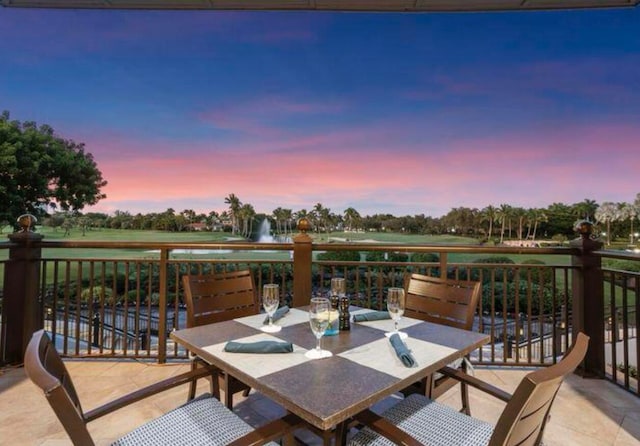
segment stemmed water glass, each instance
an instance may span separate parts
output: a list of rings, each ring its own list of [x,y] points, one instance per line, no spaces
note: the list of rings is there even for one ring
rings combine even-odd
[[[405,293],[403,288],[392,287],[388,289],[387,300],[387,309],[394,323],[394,331],[385,333],[385,336],[389,337],[394,334],[398,334],[401,339],[405,339],[409,336],[407,334],[398,330],[398,324],[404,312],[405,306]]]
[[[261,327],[262,331],[272,333],[278,332],[283,328],[273,323],[273,316],[279,305],[279,284],[265,284],[263,287],[263,293],[262,300],[264,309],[268,315],[269,321],[268,325]]]
[[[317,341],[316,347],[313,349],[306,352],[305,357],[312,359],[318,359],[332,356],[332,353],[326,350],[321,350],[321,339],[327,329],[329,322],[329,317],[330,303],[329,299],[315,297],[310,300],[309,313],[309,320],[311,329],[315,336]]]

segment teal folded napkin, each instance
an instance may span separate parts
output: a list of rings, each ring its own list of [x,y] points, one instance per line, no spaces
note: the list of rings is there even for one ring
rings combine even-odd
[[[272,318],[274,322],[285,316],[289,311],[289,307],[285,305],[285,306],[278,308],[275,312]],[[265,324],[265,325],[269,323],[269,316],[267,315],[265,319],[263,324]]]
[[[373,321],[379,320],[390,319],[389,311],[374,311],[370,312],[355,314],[353,317],[354,322],[358,322]]]
[[[261,341],[246,343],[230,341],[224,346],[224,351],[234,353],[256,353],[260,354],[271,353],[288,353],[293,352],[293,348],[292,344],[288,342],[268,341]]]
[[[411,353],[411,352],[404,342],[402,340],[398,334],[394,334],[389,337],[390,342],[392,345],[398,357],[406,367],[413,367],[417,364]]]

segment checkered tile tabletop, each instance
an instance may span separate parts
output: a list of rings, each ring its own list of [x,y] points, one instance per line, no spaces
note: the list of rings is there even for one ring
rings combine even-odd
[[[322,337],[322,348],[333,352],[333,357],[317,360],[307,359],[304,354],[308,350],[314,348],[316,340],[309,327],[307,311],[293,307],[285,316],[275,323],[283,328],[278,333],[265,333],[259,330],[265,319],[264,314],[173,332],[170,337],[189,350],[264,394],[320,429],[327,430],[380,400],[434,372],[443,366],[461,357],[490,340],[487,335],[447,327],[409,318],[401,318],[400,330],[410,335],[405,341],[418,365],[409,369],[402,364],[384,333],[393,329],[393,323],[390,319],[351,324],[351,331],[341,331],[338,335]],[[295,348],[292,353],[249,354],[224,352],[224,346],[230,340],[244,342],[270,340],[291,342]],[[352,314],[370,310],[354,309]]]

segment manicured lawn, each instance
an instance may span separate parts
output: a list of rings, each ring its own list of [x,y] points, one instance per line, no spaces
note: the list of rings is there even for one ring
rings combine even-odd
[[[100,229],[88,231],[83,236],[80,230],[74,229],[69,236],[64,236],[64,229],[54,230],[47,227],[39,227],[38,232],[44,236],[46,240],[74,241],[165,242],[227,242],[240,239],[224,232],[191,232],[177,233],[156,231]],[[478,240],[471,238],[457,237],[448,235],[440,236],[388,233],[351,233],[338,232],[327,234],[310,233],[315,243],[368,242],[401,244],[454,245],[478,245]],[[129,259],[133,258],[154,259],[158,257],[158,252],[132,249],[97,249],[93,248],[65,249],[44,249],[42,258],[99,258],[103,259],[120,258]],[[174,258],[187,258],[242,259],[254,260],[259,259],[275,259],[282,260],[290,258],[289,251],[254,251],[250,252],[197,253],[182,254],[173,252]],[[549,264],[569,264],[569,257],[545,255],[536,256],[530,255],[511,255],[512,259],[517,262],[535,257]],[[471,262],[480,257],[487,257],[487,254],[449,254],[449,262]],[[0,249],[0,260],[8,258],[8,250]]]

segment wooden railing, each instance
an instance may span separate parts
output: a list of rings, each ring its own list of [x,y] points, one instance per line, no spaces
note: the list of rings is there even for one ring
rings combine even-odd
[[[640,273],[614,268],[603,268],[604,288],[608,295],[604,302],[605,332],[605,353],[607,372],[613,381],[618,383],[628,390],[635,391],[638,395],[638,357],[640,357],[640,347],[637,336],[637,317],[640,306]],[[601,252],[602,258],[635,262],[639,262],[637,254],[619,252],[615,253]]]
[[[382,310],[387,287],[402,285],[405,273],[416,272],[437,276],[481,281],[483,285],[474,328],[491,335],[492,342],[472,355],[473,362],[485,365],[542,366],[555,363],[571,344],[572,332],[593,329],[593,323],[584,321],[586,311],[574,302],[594,298],[585,282],[594,274],[585,266],[585,258],[598,261],[618,255],[610,251],[582,251],[579,246],[548,248],[335,243],[315,244],[305,236],[290,243],[210,243],[52,242],[37,240],[27,246],[19,241],[0,245],[4,249],[35,250],[29,258],[17,257],[0,263],[6,290],[34,291],[32,296],[20,296],[21,301],[33,299],[38,317],[26,317],[22,327],[40,324],[49,330],[61,353],[69,357],[148,358],[161,362],[186,358],[186,353],[169,340],[168,332],[186,326],[180,277],[185,274],[251,268],[258,287],[273,282],[280,284],[282,303],[295,306],[304,305],[312,294],[326,293],[332,276],[346,277],[351,304]],[[606,361],[596,354],[585,373],[608,378],[637,393],[637,344],[635,338],[638,286],[638,273],[598,268],[601,273],[600,286],[603,308],[600,318],[602,329],[597,333]],[[80,254],[84,250],[119,249],[136,250],[139,254],[126,258],[94,257],[58,258],[54,253],[61,248],[73,248]],[[232,260],[202,256],[186,258],[173,254],[178,250],[225,250],[248,254]],[[11,298],[5,295],[3,301],[2,338],[3,352],[15,352],[7,329],[8,315],[16,315],[15,309],[5,310]],[[360,261],[317,260],[318,252],[360,251]],[[406,254],[407,261],[366,261],[366,255],[377,252]],[[477,263],[482,257],[513,256],[525,260],[518,263]],[[292,253],[279,259],[257,261],[251,253],[262,251]],[[34,289],[11,283],[33,275],[36,268],[38,286]],[[438,258],[430,262],[411,261],[417,253],[434,253]],[[36,257],[42,248],[47,250],[46,258]],[[547,263],[532,262],[543,255]],[[629,260],[640,261],[640,256],[626,256]],[[5,356],[3,362],[12,362],[12,358]]]

